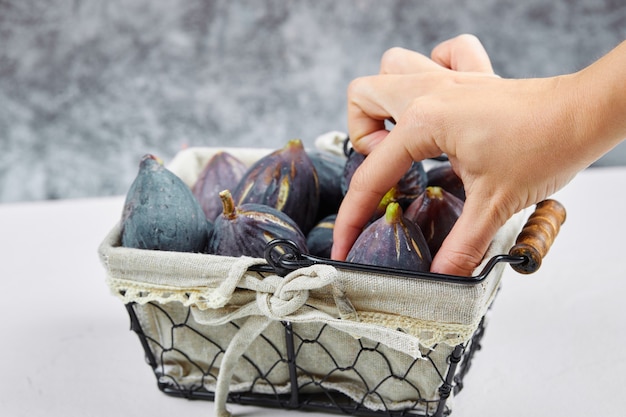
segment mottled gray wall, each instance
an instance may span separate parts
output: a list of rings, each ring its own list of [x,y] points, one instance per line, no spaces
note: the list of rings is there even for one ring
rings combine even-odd
[[[139,157],[148,151],[168,160],[182,147],[223,145],[277,147],[296,136],[310,143],[316,135],[329,130],[345,130],[345,89],[351,78],[376,72],[381,54],[389,47],[402,46],[426,53],[439,42],[462,32],[476,33],[483,41],[499,74],[506,77],[535,77],[571,72],[584,67],[626,38],[626,2],[622,0],[536,0],[336,1],[232,1],[66,0],[40,1],[0,0],[0,201],[13,201],[123,194],[135,175]],[[619,153],[605,163],[626,161]]]

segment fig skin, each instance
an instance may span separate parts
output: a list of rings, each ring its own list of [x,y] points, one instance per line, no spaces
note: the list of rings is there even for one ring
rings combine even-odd
[[[463,209],[464,202],[441,187],[434,186],[430,186],[409,206],[405,212],[405,216],[411,221],[415,223],[421,229],[428,244],[431,254],[434,256],[440,248],[444,240],[456,222]]]
[[[331,214],[323,219],[314,226],[308,234],[306,242],[309,254],[320,257],[330,259],[333,240],[333,233],[335,222],[337,215],[335,214]]]
[[[201,207],[189,188],[181,179],[163,166],[162,161],[153,155],[147,154],[141,160],[138,173],[127,193],[121,221],[121,246],[142,249],[200,253],[204,251],[212,228],[212,223],[207,220]]]
[[[428,178],[422,161],[414,161],[411,166],[395,186],[395,200],[400,203],[404,209],[426,189]],[[366,156],[357,152],[353,149],[351,149],[346,161],[342,178],[341,185],[342,191],[344,195],[347,193],[353,174],[363,162]]]
[[[465,201],[466,197],[465,192],[464,185],[462,181],[453,170],[451,164],[448,162],[441,165],[434,167],[427,171],[428,186],[438,186],[460,199],[460,200]]]
[[[366,157],[365,155],[358,152],[353,149],[350,149],[345,162],[343,171],[340,183],[341,190],[344,196],[347,193],[352,177],[357,169],[365,159]]]
[[[384,216],[367,226],[357,239],[347,256],[346,261],[354,263],[374,265],[392,268],[424,272],[429,271],[432,259],[428,246],[420,229],[403,215],[403,211],[399,203],[393,202],[388,205]]]
[[[192,192],[199,202],[208,220],[213,221],[222,211],[222,204],[218,193],[225,189],[233,189],[241,180],[245,174],[248,168],[243,162],[228,152],[220,151],[211,157],[207,162],[203,168],[192,188]]]
[[[307,233],[315,223],[319,204],[319,184],[317,172],[305,150],[302,141],[298,139],[292,139],[284,147],[265,156],[252,165],[232,193],[235,201],[238,206],[248,203],[255,203],[270,206],[283,212],[293,219],[303,232]]]
[[[319,186],[319,204],[316,219],[316,223],[330,215],[338,212],[341,203],[344,195],[341,185],[341,180],[346,159],[326,151],[316,151],[309,151],[309,156],[313,164],[318,176]]]
[[[307,252],[306,240],[305,236],[294,221],[284,213],[270,206],[254,203],[245,203],[237,206],[229,190],[224,190],[219,194],[223,205],[223,213],[218,215],[213,223],[213,231],[211,239],[206,251],[211,254],[236,257],[245,256],[263,258],[267,243],[275,239],[287,239],[292,241],[303,254]]]
[[[397,190],[397,200],[404,209],[421,194],[422,194],[427,186],[427,175],[423,163],[420,161],[413,161],[412,165],[400,180],[396,186]]]

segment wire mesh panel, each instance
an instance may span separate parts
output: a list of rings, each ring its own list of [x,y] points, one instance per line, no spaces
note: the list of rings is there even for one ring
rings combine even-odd
[[[322,410],[355,415],[420,416],[442,416],[450,414],[450,408],[446,402],[451,393],[457,393],[462,387],[462,380],[483,330],[482,324],[469,344],[454,347],[442,345],[422,349],[422,358],[417,359],[365,338],[358,338],[324,324],[306,323],[289,323],[276,321],[266,328],[260,336],[253,341],[239,360],[230,383],[228,400],[233,403],[262,405],[290,409]],[[177,303],[163,304],[152,302],[143,305],[132,303],[127,305],[132,327],[141,340],[148,362],[154,371],[161,390],[168,394],[187,398],[213,400],[222,361],[229,344],[243,324],[236,320],[217,326],[209,326],[196,322],[190,308]]]

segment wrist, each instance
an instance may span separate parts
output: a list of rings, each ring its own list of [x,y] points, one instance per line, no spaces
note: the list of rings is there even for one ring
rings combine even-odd
[[[573,144],[584,158],[587,166],[594,162],[622,141],[626,136],[626,42],[624,42],[595,63],[574,74],[562,76],[563,80],[571,94],[565,94],[569,101],[565,105],[570,108],[571,119],[574,124]]]

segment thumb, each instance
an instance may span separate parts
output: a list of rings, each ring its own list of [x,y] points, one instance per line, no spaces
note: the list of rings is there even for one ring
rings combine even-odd
[[[497,210],[491,208],[500,206],[482,202],[478,203],[468,195],[462,212],[434,258],[431,267],[431,272],[463,276],[471,276],[476,267],[480,264],[493,238],[500,227],[504,224],[505,220]]]

